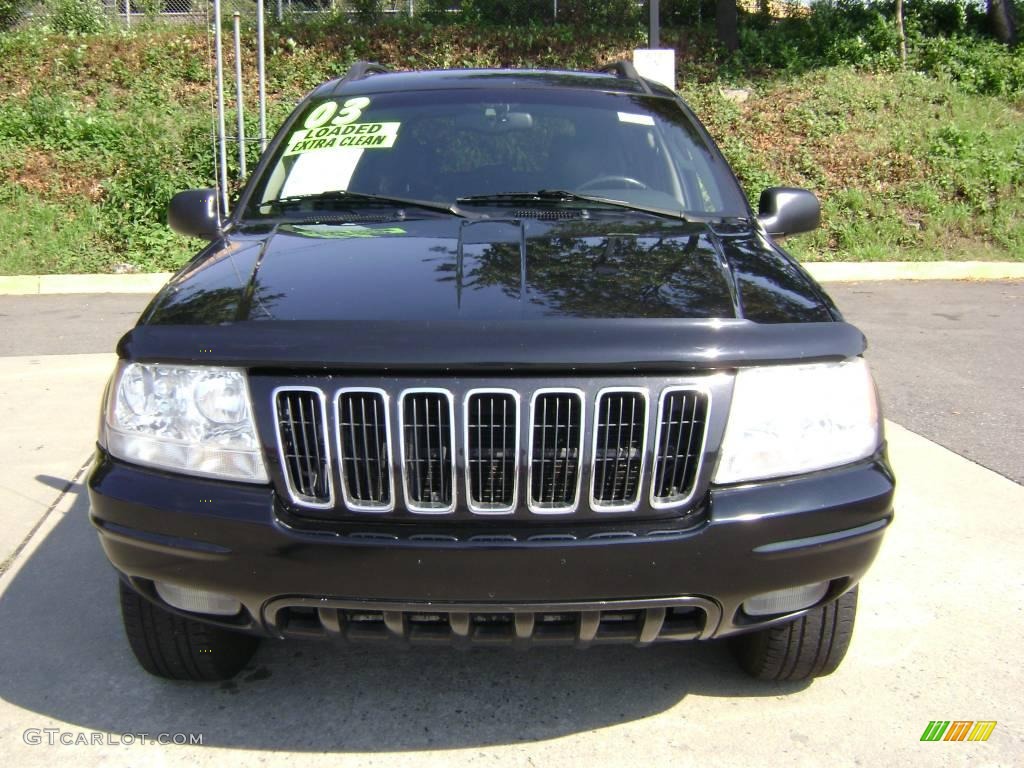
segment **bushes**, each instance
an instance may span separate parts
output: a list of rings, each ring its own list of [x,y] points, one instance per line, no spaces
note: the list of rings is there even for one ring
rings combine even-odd
[[[462,20],[468,23],[511,25],[526,25],[551,21],[554,17],[554,0],[462,0]],[[557,20],[563,23],[590,28],[625,28],[638,24],[643,10],[632,0],[559,0]]]
[[[895,28],[878,6],[850,0],[818,0],[811,5],[811,13],[779,20],[768,19],[760,15],[748,16],[740,26],[740,49],[737,55],[737,62],[743,69],[800,71],[823,65],[847,64],[882,69],[895,67],[897,41]]]
[[[538,22],[551,21],[553,14],[553,4],[551,0],[462,0],[462,11],[463,21],[470,24],[476,23],[493,24],[518,24],[523,25]]]
[[[963,90],[969,93],[1020,97],[1024,92],[1024,48],[1019,47],[1015,51],[993,41],[965,35],[959,35],[952,37],[929,37],[916,40],[913,47],[913,67],[932,76],[947,76]]]
[[[50,7],[50,17],[53,28],[57,31],[63,33],[76,33],[83,34],[99,32],[107,26],[108,19],[99,0],[52,0]]]
[[[447,21],[449,16],[448,10],[452,5],[452,0],[421,0],[417,8],[417,13],[420,18],[432,23],[441,23]]]
[[[29,0],[0,0],[0,32],[13,28],[21,19],[27,10],[29,4]]]
[[[357,21],[363,24],[372,24],[377,22],[383,14],[382,0],[349,0],[349,3],[353,10]]]
[[[753,72],[784,72],[797,73],[823,66],[848,65],[873,71],[890,71],[899,67],[896,33],[890,1],[817,0],[807,15],[775,20],[756,15],[746,16],[740,26],[740,47],[730,64],[730,75],[736,77]],[[947,77],[968,93],[1010,96],[1024,93],[1024,48],[1009,49],[986,36],[987,20],[980,7],[969,0],[909,0],[906,6],[906,28],[909,52],[908,67],[938,77]]]

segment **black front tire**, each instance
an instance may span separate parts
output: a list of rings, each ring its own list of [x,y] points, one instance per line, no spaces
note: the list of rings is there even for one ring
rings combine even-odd
[[[259,638],[184,618],[165,610],[140,595],[119,579],[120,602],[123,624],[132,650],[140,665],[150,674],[167,679],[194,681],[217,681],[231,679],[248,663],[259,644]]]
[[[797,620],[736,637],[731,641],[733,653],[743,670],[758,680],[782,682],[800,682],[827,675],[835,671],[845,656],[851,641],[857,604],[858,589],[856,586],[834,601],[812,610]]]

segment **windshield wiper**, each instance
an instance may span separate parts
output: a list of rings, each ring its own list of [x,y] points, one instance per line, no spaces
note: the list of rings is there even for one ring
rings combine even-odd
[[[679,220],[689,220],[681,210],[668,209],[641,205],[617,199],[586,195],[566,190],[541,189],[535,192],[511,192],[469,196],[457,198],[456,203],[462,205],[541,202],[580,202],[619,208],[637,212],[673,218]]]
[[[271,206],[279,209],[289,205],[310,202],[316,203],[321,202],[333,204],[360,204],[383,205],[399,207],[411,207],[445,213],[462,217],[466,216],[451,204],[349,191],[345,190],[336,190],[310,194],[286,196],[256,204],[260,208]]]

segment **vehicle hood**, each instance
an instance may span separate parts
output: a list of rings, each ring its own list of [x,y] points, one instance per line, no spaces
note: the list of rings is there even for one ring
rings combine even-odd
[[[709,329],[758,334],[752,326],[774,325],[820,327],[844,325],[818,286],[789,258],[750,226],[610,218],[606,221],[470,220],[453,218],[355,224],[291,224],[238,231],[212,245],[170,281],[123,344],[125,355],[158,355],[187,337],[210,355],[247,363],[279,361],[316,365],[399,367],[417,359],[423,365],[519,365],[538,362],[543,344],[578,363],[632,359],[636,363],[664,361],[680,353],[680,346],[716,348]]]

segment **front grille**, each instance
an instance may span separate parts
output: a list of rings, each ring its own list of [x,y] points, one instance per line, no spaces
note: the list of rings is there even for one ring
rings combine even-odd
[[[515,506],[518,444],[518,396],[512,392],[471,392],[466,399],[465,421],[466,439],[466,470],[469,501],[472,510],[479,513],[501,513],[513,511]]]
[[[403,467],[408,506],[414,511],[430,513],[443,513],[452,511],[454,504],[454,431],[451,396],[447,391],[424,390],[404,392],[401,403],[403,430]]]
[[[576,507],[579,487],[580,466],[582,454],[583,416],[582,393],[561,391],[541,391],[536,394],[533,402],[529,475],[530,479],[530,508],[537,513],[554,513],[571,512]]]
[[[653,506],[672,506],[684,503],[693,493],[702,452],[707,418],[707,397],[704,393],[693,390],[670,389],[664,392],[661,401],[651,497]]]
[[[582,388],[537,386],[536,379],[497,380],[494,387],[485,378],[455,383],[452,389],[418,386],[421,380],[365,380],[328,391],[324,378],[305,379],[322,386],[267,387],[275,408],[281,472],[278,478],[287,513],[303,517],[302,508],[332,510],[327,514],[305,515],[328,522],[355,513],[391,513],[411,519],[425,515],[449,515],[456,521],[488,515],[508,515],[519,521],[557,514],[596,519],[609,512],[637,512],[637,517],[672,517],[672,510],[697,511],[696,493],[707,480],[702,464],[706,433],[723,429],[724,418],[711,419],[711,395],[718,383],[645,380],[646,387],[631,386],[631,380],[580,381]]]
[[[390,461],[390,438],[387,426],[387,400],[384,392],[369,390],[348,390],[340,393],[337,400],[337,420],[339,432],[339,458],[341,467],[343,492],[346,505],[358,511],[387,511],[393,508],[393,498]]]
[[[277,417],[278,448],[286,478],[289,493],[294,501],[308,506],[319,507],[331,506],[333,501],[329,447],[326,438],[326,418],[324,396],[320,391],[308,388],[285,389],[277,390],[274,398]]]
[[[636,391],[605,391],[599,394],[595,410],[595,422],[592,479],[592,505],[605,511],[619,511],[634,508],[638,501],[646,446],[647,402],[646,392]]]

